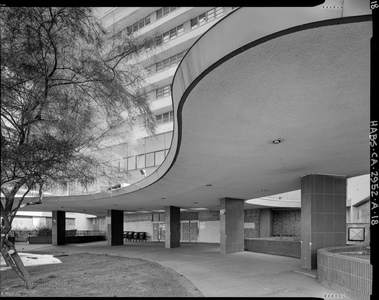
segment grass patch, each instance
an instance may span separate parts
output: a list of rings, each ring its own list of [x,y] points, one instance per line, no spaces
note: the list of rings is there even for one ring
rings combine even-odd
[[[32,279],[38,284],[35,288],[30,290],[26,289],[21,279],[11,270],[1,271],[1,297],[21,297],[98,297],[203,297],[202,293],[187,279],[180,274],[157,263],[146,260],[86,253],[88,254],[71,254],[67,256],[58,256],[62,263],[27,267]]]

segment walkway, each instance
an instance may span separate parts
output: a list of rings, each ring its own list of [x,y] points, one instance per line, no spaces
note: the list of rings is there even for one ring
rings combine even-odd
[[[249,252],[221,254],[219,244],[198,244],[182,243],[179,248],[165,249],[164,243],[152,242],[127,242],[120,246],[108,246],[106,241],[81,244],[67,244],[62,246],[40,245],[34,245],[15,243],[19,252],[48,253],[87,253],[102,254],[145,259],[157,262],[164,266],[172,269],[188,278],[206,297],[310,297],[351,299],[335,291],[322,286],[316,279],[317,271],[308,271],[301,268],[300,259],[288,257]]]

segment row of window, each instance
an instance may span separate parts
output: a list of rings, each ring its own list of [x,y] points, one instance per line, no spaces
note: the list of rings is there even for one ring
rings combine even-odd
[[[192,19],[191,20],[191,30],[215,19],[223,15],[223,7],[216,7],[212,9],[204,13],[203,13],[196,17]]]
[[[169,96],[171,93],[171,85],[172,84],[168,85],[162,87],[155,90],[156,94],[156,99],[163,98]]]
[[[183,24],[173,28],[170,30],[155,38],[156,45],[161,45],[162,43],[166,43],[171,40],[183,34],[184,33],[184,29]]]
[[[156,64],[156,72],[159,72],[167,69],[172,67],[176,65],[180,62],[184,55],[187,50],[184,50],[184,51],[177,54],[157,63]]]
[[[132,170],[141,169],[149,167],[152,167],[161,165],[163,161],[169,150],[165,149],[166,150],[161,150],[135,156],[128,157],[124,159],[124,170],[128,170],[128,171]],[[122,171],[121,166],[121,161],[118,161],[118,171],[120,172]]]
[[[150,24],[151,23],[150,19],[150,15],[148,15],[132,25],[127,27],[127,34],[129,34],[129,35]]]
[[[156,18],[157,20],[168,14],[173,11],[177,9],[179,7],[162,7],[162,8],[156,11]]]
[[[174,121],[173,120],[173,111],[171,111],[158,115],[154,116],[156,117],[156,123],[158,124],[162,124],[170,122]]]
[[[149,15],[143,18],[134,24],[127,27],[127,33],[130,34],[131,34],[137,31],[150,24],[151,22],[150,17],[150,13]],[[179,7],[164,7],[156,11],[156,19],[159,19],[173,11],[177,9]]]

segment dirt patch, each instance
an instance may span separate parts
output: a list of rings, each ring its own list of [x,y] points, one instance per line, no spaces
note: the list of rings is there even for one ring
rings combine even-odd
[[[145,260],[94,254],[71,254],[67,256],[60,256],[61,264],[53,264],[27,267],[32,278],[38,284],[35,288],[30,290],[26,289],[21,279],[11,270],[1,271],[1,296],[42,297],[124,297],[203,297],[202,293],[187,279],[180,274],[157,263]]]

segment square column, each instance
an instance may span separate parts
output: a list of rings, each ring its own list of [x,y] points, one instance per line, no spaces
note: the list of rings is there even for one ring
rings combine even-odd
[[[220,201],[220,253],[244,252],[244,200],[239,199],[227,198],[221,198]]]
[[[111,246],[119,245],[123,245],[124,241],[123,235],[124,219],[124,215],[123,211],[119,210],[108,210],[107,213],[107,237],[108,245]]]
[[[165,248],[173,248],[180,247],[180,208],[178,207],[170,206],[166,206],[165,209]]]
[[[321,248],[342,246],[346,246],[346,199],[347,181],[345,176],[330,175],[311,174],[301,177],[301,263],[303,268],[310,269],[317,269],[317,250]]]
[[[273,213],[271,209],[260,209],[260,237],[270,237],[272,236],[273,228]]]
[[[52,211],[52,245],[56,246],[59,245],[64,245],[65,243],[65,211]]]

